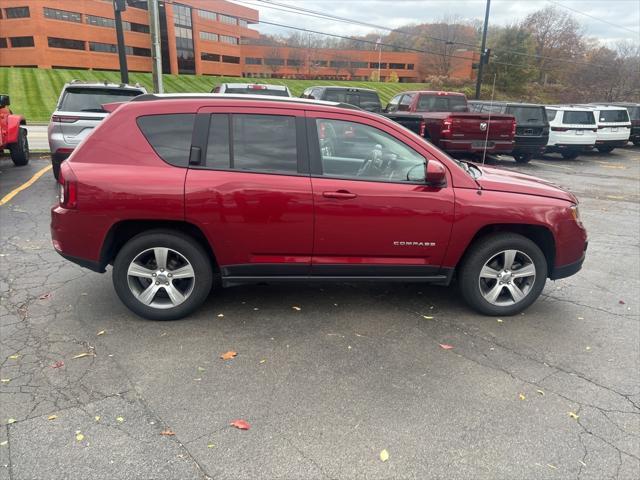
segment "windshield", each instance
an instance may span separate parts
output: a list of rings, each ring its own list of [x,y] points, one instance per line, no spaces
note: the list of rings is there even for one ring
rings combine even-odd
[[[377,112],[381,111],[381,105],[378,96],[375,92],[341,90],[340,90],[326,90],[326,91],[322,99],[327,101],[331,101],[341,103],[346,103],[357,106],[366,110]]]
[[[565,111],[563,115],[563,124],[570,124],[591,125],[595,124],[595,119],[594,115],[592,111]]]
[[[618,110],[603,110],[599,112],[599,121],[604,123],[613,122],[622,122],[626,123],[630,121],[629,120],[628,113],[626,109],[622,109]]]
[[[416,110],[420,112],[426,111],[431,112],[464,112],[468,111],[466,99],[463,95],[420,95]]]
[[[231,94],[247,94],[256,95],[273,96],[290,97],[286,90],[272,89],[264,88],[234,87],[224,89],[224,93]]]
[[[518,124],[533,123],[545,123],[545,116],[544,107],[522,106],[509,106],[506,113],[513,115],[515,117]]]
[[[66,90],[60,105],[59,110],[71,112],[104,112],[102,105],[107,103],[120,102],[125,102],[143,93],[143,91],[127,89],[101,88],[71,87]]]

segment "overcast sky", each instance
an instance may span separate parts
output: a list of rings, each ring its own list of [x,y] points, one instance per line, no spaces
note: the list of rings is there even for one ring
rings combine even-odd
[[[640,41],[640,0],[491,0],[490,24],[503,25],[519,21],[529,13],[555,4],[557,8],[572,14],[582,24],[585,34],[602,42],[611,45],[620,40]],[[393,28],[412,23],[426,23],[441,19],[445,16],[455,16],[471,20],[483,20],[486,0],[272,0],[278,3],[296,6],[383,26]],[[289,13],[271,8],[258,0],[235,0],[237,3],[257,9],[262,20],[316,30],[322,32],[344,35],[357,35],[377,31],[372,28]],[[258,27],[262,33],[285,33],[289,30],[263,24]]]

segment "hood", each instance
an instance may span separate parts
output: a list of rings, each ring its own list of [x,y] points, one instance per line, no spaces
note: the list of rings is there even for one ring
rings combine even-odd
[[[545,180],[532,176],[528,175],[501,169],[476,165],[482,172],[482,176],[476,180],[483,190],[488,190],[540,196],[554,198],[568,201],[574,203],[578,203],[577,198],[571,193]]]

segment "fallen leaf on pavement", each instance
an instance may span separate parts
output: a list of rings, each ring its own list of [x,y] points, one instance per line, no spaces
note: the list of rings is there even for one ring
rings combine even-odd
[[[58,361],[56,361],[54,365],[51,366],[51,368],[60,368],[64,366],[64,361],[60,360]]]
[[[382,462],[386,462],[389,458],[389,452],[385,449],[383,449],[380,453],[379,457]]]
[[[445,344],[439,344],[440,347],[445,350],[449,350],[455,348],[451,345]]]
[[[586,350],[588,351],[592,349],[591,348],[590,346],[586,346]]]
[[[82,441],[84,439],[84,435],[81,433],[77,433],[75,439],[76,437],[76,441]]]
[[[116,417],[116,421],[120,423],[123,423],[124,422],[124,418],[120,416],[118,417]]]
[[[13,418],[9,418],[7,421],[7,424],[12,424],[16,422],[17,421]]]
[[[100,416],[95,416],[94,418],[97,423],[100,419],[102,417]]]
[[[51,297],[51,292],[43,294],[38,298],[41,300],[47,299]]]
[[[167,436],[173,436],[176,434],[173,431],[169,430],[165,430],[161,432],[160,435]]]
[[[266,361],[266,359],[263,359],[259,361],[259,364],[264,364]]]
[[[224,314],[220,313],[221,314],[216,315],[221,318],[224,317]]]
[[[220,356],[220,358],[224,360],[228,360],[233,358],[237,356],[237,352],[233,351],[228,351]]]
[[[626,303],[622,300],[619,300],[619,304],[623,305]]]
[[[577,319],[580,320],[584,320],[584,317],[580,316],[578,316]]]
[[[8,441],[5,440],[5,441],[0,442],[0,446],[4,446],[8,444]]]
[[[57,417],[57,415],[50,415],[49,417],[48,415],[48,420],[55,420]]]
[[[557,467],[551,464],[547,464],[548,467],[553,469],[556,470],[557,470]]]
[[[521,400],[525,400],[526,398],[526,396],[522,393],[519,394],[519,399]]]
[[[544,394],[546,393],[542,390],[539,389],[535,391],[542,396],[546,395]]]
[[[245,430],[249,430],[251,425],[247,422],[241,419],[238,419],[233,421],[230,425],[233,426],[238,429]]]
[[[297,311],[300,311],[301,309],[301,307],[297,306],[292,306],[292,310],[293,309]]]
[[[20,355],[16,354],[12,355],[11,354],[8,358],[13,360],[18,359]]]
[[[572,412],[568,412],[568,415],[572,418],[576,420],[578,420],[579,419],[579,415],[575,414],[577,413]]]
[[[0,382],[3,383],[8,383],[12,380],[8,378],[4,378],[6,379],[0,379]]]
[[[503,320],[499,318],[497,319],[497,323],[503,323]]]
[[[95,335],[99,336],[103,335],[107,332],[104,330],[100,331]]]
[[[434,318],[433,316],[429,316],[423,315],[423,318],[428,320],[432,320]]]
[[[197,369],[199,372],[204,372],[205,370],[205,368],[198,366]]]
[[[93,352],[83,352],[81,353],[76,355],[71,358],[76,359],[91,356],[95,357],[97,355]]]
[[[208,443],[210,444],[207,444],[207,448],[214,448],[215,446],[216,445],[212,443]]]

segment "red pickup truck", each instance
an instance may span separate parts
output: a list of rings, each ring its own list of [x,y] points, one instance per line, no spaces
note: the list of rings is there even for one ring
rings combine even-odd
[[[488,153],[510,153],[513,149],[517,122],[513,116],[502,114],[470,113],[465,95],[460,93],[437,91],[408,91],[393,97],[387,106],[384,115],[415,132],[448,153],[479,153],[486,149]]]

